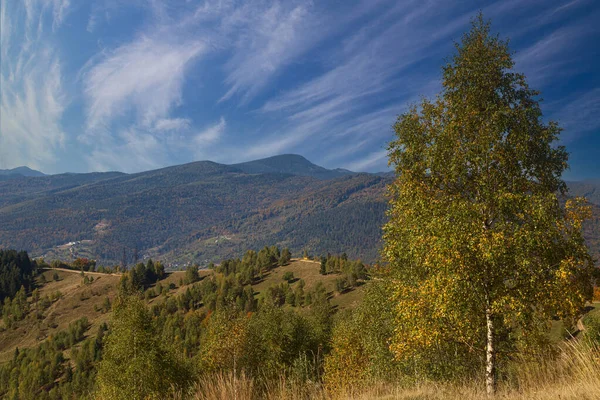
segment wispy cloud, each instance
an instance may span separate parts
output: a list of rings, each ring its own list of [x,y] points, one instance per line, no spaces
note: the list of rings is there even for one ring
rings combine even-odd
[[[105,58],[84,74],[84,86],[88,106],[87,117],[88,132],[93,132],[97,129],[109,127],[113,120],[133,111],[137,122],[143,126],[149,127],[159,119],[166,118],[173,107],[181,102],[181,94],[186,68],[206,47],[202,41],[189,40],[181,42],[157,37],[141,36],[133,42],[126,44],[107,54]]]
[[[560,141],[564,144],[568,144],[592,133],[597,133],[600,129],[600,120],[598,117],[600,114],[600,87],[598,87],[582,92],[578,92],[563,101],[550,105],[552,119],[556,120],[564,130]]]
[[[202,145],[211,144],[219,140],[225,131],[226,125],[225,119],[222,116],[219,122],[207,128],[194,136],[194,141],[196,145]]]
[[[154,129],[158,131],[177,131],[186,130],[190,128],[191,121],[187,118],[164,118],[156,121],[155,126],[154,124]]]
[[[94,147],[91,151],[87,160],[90,169],[94,171],[106,171],[110,170],[129,171],[137,171],[155,169],[164,165],[168,160],[168,154],[164,145],[159,138],[135,127],[131,127],[120,131],[115,135],[105,138],[104,145]]]
[[[375,167],[381,167],[386,164],[387,156],[387,150],[381,150],[369,154],[365,157],[358,160],[345,165],[345,169],[346,168],[353,171],[366,171],[371,170]]]
[[[553,103],[544,105],[547,114],[559,119],[566,128],[565,142],[597,130],[597,87],[594,58],[600,54],[591,43],[600,36],[600,8],[591,0],[471,1],[450,3],[433,0],[350,0],[342,2],[317,2],[313,0],[96,0],[92,4],[70,0],[0,1],[0,35],[1,77],[0,168],[26,164],[48,171],[72,169],[116,169],[130,172],[204,158],[235,162],[286,152],[303,153],[324,166],[377,170],[386,167],[382,148],[392,137],[391,125],[408,104],[440,91],[440,65],[480,7],[502,37],[509,36],[516,52],[516,70],[525,72],[532,86],[541,89]]]
[[[581,47],[586,38],[596,36],[600,31],[600,26],[596,23],[600,17],[600,11],[596,10],[581,18],[576,23],[563,26],[553,30],[549,33],[538,38],[522,50],[518,51],[515,57],[515,67],[518,71],[523,72],[527,75],[529,82],[536,86],[544,86],[555,80],[568,76],[574,76],[584,71],[589,66],[581,65],[578,53],[582,51]],[[572,4],[560,5],[546,13],[546,16],[537,22],[541,25],[556,18],[557,12],[563,7],[571,8],[581,6],[583,2],[572,2]],[[600,55],[600,51],[596,51],[596,55]]]
[[[200,132],[194,135],[192,142],[194,155],[196,159],[205,159],[211,156],[210,155],[209,151],[214,145],[218,143],[225,133],[227,124],[225,119],[222,116],[219,121]]]
[[[52,18],[52,30],[57,30],[64,21],[70,10],[70,0],[23,0],[23,4],[25,8],[27,29],[31,30],[34,28],[34,24],[37,24],[37,34],[41,33],[43,30],[43,21],[47,13],[51,14]]]
[[[7,2],[3,0],[0,4],[0,55],[4,60],[7,55],[10,48],[10,40],[12,28],[11,18],[9,16],[7,10]]]
[[[66,138],[61,122],[68,100],[65,92],[61,61],[58,52],[50,42],[46,41],[40,33],[43,24],[24,24],[30,20],[42,21],[46,12],[52,12],[56,27],[62,22],[67,12],[68,2],[55,1],[43,6],[27,0],[24,4],[2,2],[0,10],[2,61],[0,69],[0,147],[0,167],[13,167],[19,165],[26,165],[52,172],[56,158],[56,151],[64,146]],[[12,30],[18,24],[25,27],[25,35],[29,38],[25,41],[17,37]]]
[[[256,3],[250,2],[231,15],[224,18],[223,25],[229,30],[241,31],[245,33],[235,38],[232,56],[225,66],[227,73],[225,83],[229,86],[229,90],[222,96],[221,101],[229,99],[235,94],[241,94],[244,101],[248,100],[258,93],[280,69],[310,48],[320,38],[317,34],[315,16],[310,14],[310,3],[295,5],[286,8],[285,3],[276,2],[268,8],[256,7]],[[324,34],[321,29],[320,35]]]
[[[455,34],[469,19],[460,17],[454,24],[446,24],[435,30],[428,21],[428,10],[431,4],[413,4],[407,3],[401,6],[395,5],[381,9],[378,17],[344,41],[342,48],[335,53],[331,68],[314,78],[268,100],[260,110],[263,114],[285,116],[288,123],[280,128],[285,134],[275,134],[253,147],[246,153],[263,156],[290,150],[294,147],[318,137],[321,144],[334,145],[334,142],[351,143],[347,145],[337,144],[341,151],[326,155],[325,161],[338,160],[358,151],[352,143],[361,142],[368,148],[390,138],[395,115],[401,112],[404,103],[416,100],[418,95],[431,95],[440,84],[434,79],[413,69],[416,65],[439,49],[440,43],[448,43],[448,36]],[[415,36],[423,36],[418,46],[414,46]],[[375,110],[364,112],[374,104],[380,104]],[[362,167],[368,163],[356,164]]]

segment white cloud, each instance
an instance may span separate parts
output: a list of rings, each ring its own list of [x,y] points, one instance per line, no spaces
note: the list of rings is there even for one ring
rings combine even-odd
[[[159,138],[144,131],[139,130],[134,127],[130,127],[109,138],[107,143],[102,146],[98,146],[92,150],[87,160],[89,168],[94,171],[103,171],[116,170],[130,172],[135,172],[154,169],[164,165],[167,161],[167,156],[164,145]]]
[[[12,27],[11,20],[7,13],[7,1],[1,1],[0,4],[0,57],[6,59],[8,52],[10,48],[10,39]]]
[[[347,169],[358,172],[371,170],[374,168],[378,168],[381,170],[383,170],[387,164],[387,150],[379,150],[381,151],[372,152],[366,157],[357,161],[344,165]]]
[[[114,119],[133,111],[139,124],[148,127],[160,119],[166,118],[173,107],[181,102],[181,94],[185,71],[191,61],[206,49],[204,42],[191,40],[179,42],[175,40],[170,41],[155,37],[140,36],[137,40],[122,46],[110,53],[100,62],[92,67],[84,75],[85,94],[88,106],[87,113],[87,126],[89,131],[110,126]]]
[[[218,143],[224,134],[227,126],[226,121],[222,116],[219,121],[200,132],[194,135],[192,142],[192,151],[196,160],[209,158],[213,160],[218,157],[211,156],[210,151],[213,146]]]
[[[158,131],[179,131],[186,130],[190,128],[191,120],[187,118],[164,118],[156,121],[155,126],[154,124],[154,129]]]
[[[327,27],[320,24],[317,17],[311,14],[309,2],[289,7],[290,3],[276,2],[268,8],[257,6],[257,2],[251,2],[242,7],[238,8],[232,14],[224,16],[222,23],[226,33],[231,30],[235,33],[233,54],[225,66],[227,73],[225,83],[229,86],[229,90],[222,96],[221,101],[226,100],[237,94],[241,94],[243,101],[247,101],[257,94],[285,66],[304,53],[326,34]],[[317,34],[316,24],[320,25]]]
[[[597,133],[600,129],[600,120],[598,117],[600,114],[600,86],[584,92],[578,92],[568,98],[549,106],[554,109],[551,118],[557,121],[564,130],[560,138],[562,144],[567,144],[593,132]]]
[[[31,2],[26,2],[24,11],[22,5],[12,3],[10,7],[3,1],[1,7],[2,61],[0,69],[0,86],[2,90],[0,97],[0,169],[25,165],[51,172],[55,169],[56,151],[64,147],[66,137],[61,121],[68,102],[64,87],[61,62],[58,52],[51,43],[38,34],[39,25],[31,26],[31,31],[26,31],[30,39],[16,37],[11,31],[11,24],[23,24],[23,18],[42,21],[44,11],[51,10],[47,7],[38,7]],[[69,2],[54,2],[57,24],[63,19]]]
[[[43,20],[46,13],[50,13],[52,16],[52,30],[55,31],[62,25],[70,11],[70,0],[23,0],[24,8],[25,6],[27,30],[34,30],[34,24],[36,24],[37,34],[40,34],[43,30]]]
[[[203,145],[215,143],[217,141],[221,138],[225,131],[226,125],[225,118],[221,117],[219,122],[207,128],[203,131],[195,135],[194,139],[195,145]]]
[[[340,51],[336,53],[330,69],[308,81],[301,84],[268,100],[260,110],[263,114],[281,116],[287,119],[287,124],[279,128],[285,134],[276,134],[250,148],[248,154],[262,156],[284,151],[293,151],[302,145],[317,150],[316,142],[325,145],[344,148],[338,141],[354,143],[360,142],[372,148],[374,143],[389,140],[395,115],[401,112],[407,102],[417,99],[419,95],[429,95],[439,88],[439,82],[418,71],[405,72],[420,61],[439,50],[440,43],[449,42],[448,38],[469,20],[461,17],[458,22],[447,24],[433,31],[427,21],[430,16],[421,10],[418,4],[381,9],[380,15],[345,41]],[[326,160],[340,159],[352,153],[352,145],[346,150],[327,155]],[[384,108],[377,108],[373,111],[365,112],[375,103],[385,104]],[[415,46],[415,36],[420,36],[419,46]]]
[[[600,17],[600,12],[594,11],[574,23],[562,26],[539,38],[527,47],[517,52],[514,58],[516,71],[525,73],[529,83],[535,86],[545,86],[559,79],[579,74],[589,67],[580,63],[580,55],[583,50],[582,45],[600,33],[600,26],[596,23]],[[592,49],[585,49],[587,53],[595,51]],[[595,50],[596,56],[600,53]]]

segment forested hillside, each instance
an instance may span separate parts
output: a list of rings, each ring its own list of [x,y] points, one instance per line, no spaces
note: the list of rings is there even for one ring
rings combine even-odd
[[[257,248],[274,244],[300,252],[305,249],[314,254],[345,251],[352,257],[371,262],[378,258],[381,229],[386,217],[386,186],[393,179],[392,175],[360,174],[322,168],[297,155],[287,155],[231,166],[209,162],[198,162],[135,174],[110,173],[68,174],[13,179],[0,181],[0,247],[26,249],[34,256],[44,256],[48,259],[74,259],[78,257],[97,259],[100,263],[111,264],[134,261],[135,256],[161,258],[170,264],[197,263],[203,264],[239,254],[249,247]],[[586,238],[594,255],[600,256],[600,206],[595,205],[593,218],[585,225]],[[593,184],[573,183],[573,194],[592,195],[591,200],[595,201]]]
[[[55,270],[42,261],[16,269],[30,278],[27,287],[9,295],[0,308],[0,397],[19,398],[86,398],[105,382],[96,378],[100,368],[105,380],[108,373],[127,373],[123,367],[137,357],[152,357],[157,351],[166,357],[154,361],[161,364],[174,354],[181,356],[167,368],[187,372],[177,378],[189,378],[196,362],[206,371],[234,368],[250,371],[260,367],[266,379],[271,379],[286,369],[294,367],[299,378],[306,374],[316,378],[328,345],[333,313],[352,308],[362,299],[368,269],[362,262],[350,260],[344,255],[330,255],[322,260],[292,259],[289,250],[270,246],[257,251],[249,250],[240,258],[228,259],[203,271],[192,265],[184,271],[166,273],[161,263],[149,260],[124,271],[102,269],[95,271],[93,263],[80,259],[72,263],[53,263]],[[107,357],[105,351],[107,337],[129,339],[135,335],[143,344],[134,356],[130,345]],[[140,332],[140,319],[122,332],[123,311],[131,306],[144,315],[145,327]],[[236,326],[243,329],[244,343],[227,339]],[[102,370],[99,362],[104,358],[107,363],[118,363]],[[134,397],[139,387],[133,385],[130,399]],[[28,262],[27,253],[17,255]],[[12,262],[16,252],[7,252]],[[8,259],[5,253],[0,253],[3,261]],[[152,340],[144,335],[152,332]],[[230,351],[238,351],[237,359]]]
[[[348,251],[350,256],[373,261],[377,256],[381,226],[384,220],[386,179],[375,175],[342,173],[337,179],[326,180],[280,172],[258,173],[245,172],[235,167],[209,162],[197,162],[184,165],[130,175],[116,173],[94,174],[72,174],[20,179],[0,182],[0,246],[29,250],[35,256],[43,255],[49,258],[74,258],[81,256],[96,259],[103,263],[119,263],[125,257],[128,263],[133,261],[134,255],[158,257],[169,262],[197,262],[203,264],[240,253],[247,247],[260,247],[274,243],[300,252],[305,248],[315,254],[330,251]],[[292,165],[304,160],[299,172],[314,170],[321,174],[328,170],[313,165],[299,156],[293,156]],[[285,156],[259,163],[277,169]]]

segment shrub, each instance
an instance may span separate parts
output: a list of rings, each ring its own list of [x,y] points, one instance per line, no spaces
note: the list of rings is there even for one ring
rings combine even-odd
[[[283,280],[289,282],[293,280],[294,280],[294,276],[293,272],[289,271],[288,271],[283,274]]]

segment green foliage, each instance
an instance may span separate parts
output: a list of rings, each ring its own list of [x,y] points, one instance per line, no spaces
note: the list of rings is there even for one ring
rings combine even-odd
[[[165,275],[164,266],[159,262],[154,263],[151,259],[145,264],[140,262],[128,271],[122,274],[119,284],[119,289],[122,294],[131,294],[136,292],[145,290],[146,288],[155,283]]]
[[[0,303],[7,297],[13,297],[21,287],[25,287],[25,291],[29,291],[32,289],[33,281],[36,271],[36,264],[30,260],[28,254],[24,251],[18,252],[14,250],[4,250],[0,249]]]
[[[185,363],[169,350],[169,346],[161,342],[153,325],[151,314],[137,297],[122,298],[115,307],[110,332],[105,341],[104,354],[98,369],[98,380],[99,396],[104,399],[159,399],[164,398],[175,388],[184,388],[190,383],[190,376]]]
[[[391,297],[395,302],[396,328],[391,346],[399,360],[416,359],[434,375],[465,374],[481,370],[487,364],[488,390],[493,390],[495,367],[504,365],[515,350],[535,350],[552,316],[574,321],[591,293],[590,273],[593,266],[584,243],[581,228],[588,211],[581,200],[569,201],[563,207],[557,196],[566,189],[560,175],[567,166],[567,152],[556,144],[561,130],[555,122],[544,123],[536,92],[528,87],[524,75],[513,72],[514,63],[507,43],[490,34],[490,27],[480,16],[457,46],[457,52],[443,70],[443,90],[434,101],[425,100],[399,117],[395,126],[396,138],[389,146],[389,160],[396,170],[396,180],[390,187],[390,219],[384,229],[385,248],[383,255],[390,265]],[[487,360],[480,355],[487,345]]]
[[[327,344],[325,338],[320,333],[327,330],[329,322],[331,317],[324,320],[314,317],[310,310],[305,314],[283,309],[271,304],[266,304],[252,315],[224,310],[211,315],[203,332],[201,352],[198,356],[199,370],[208,373],[218,371],[244,371],[262,381],[277,379],[298,364],[307,359],[318,361],[310,365],[306,378],[316,379],[321,372],[318,365],[323,349]],[[222,340],[226,335],[228,340]]]
[[[185,276],[184,281],[185,285],[190,284],[197,282],[200,278],[197,265],[193,265],[186,268]]]
[[[585,340],[589,341],[598,345],[600,344],[600,307],[596,307],[595,311],[590,313],[583,318],[583,323],[585,328],[583,334]]]
[[[322,283],[307,291],[305,281],[284,282],[267,289],[260,296],[260,303],[250,283],[258,282],[257,271],[274,269],[285,254],[274,247],[264,247],[260,252],[247,251],[242,259],[224,260],[219,266],[213,266],[214,273],[197,282],[187,285],[183,293],[154,301],[149,311],[142,302],[143,293],[139,290],[132,296],[116,298],[114,308],[108,296],[103,298],[102,312],[114,311],[109,328],[103,324],[95,338],[84,339],[89,324],[86,318],[72,323],[67,330],[55,334],[42,350],[0,371],[0,383],[22,398],[32,398],[41,391],[50,398],[80,398],[88,396],[103,398],[164,398],[170,396],[172,390],[185,390],[190,382],[190,367],[195,365],[200,376],[214,372],[248,373],[264,386],[281,376],[291,380],[317,382],[321,380],[324,355],[329,352],[334,310],[329,302],[330,294]],[[147,283],[146,274],[154,269],[155,263],[134,267],[124,275],[119,285],[132,289],[135,281],[141,290]],[[48,308],[61,294],[41,296],[34,290],[30,307],[37,311]],[[27,387],[9,381],[16,379],[11,373],[16,367],[21,371],[20,379],[28,381]],[[24,292],[9,300],[10,308],[26,299]],[[159,281],[154,289],[147,289],[145,296],[162,286]]]
[[[87,258],[80,258],[82,257],[75,259],[71,264],[72,268],[84,271],[95,271],[96,264],[96,260],[90,260]]]
[[[286,271],[283,275],[282,279],[288,282],[289,284],[289,282],[294,280],[294,275],[292,271]]]
[[[100,334],[94,339],[89,339],[83,342],[84,334],[89,326],[87,319],[83,318],[69,325],[67,330],[63,331],[43,342],[37,348],[16,350],[13,359],[0,367],[0,396],[4,398],[25,399],[51,399],[81,397],[90,393],[94,390],[95,372],[94,366],[101,356],[102,338]],[[81,343],[80,348],[72,351],[71,359],[75,365],[76,369],[72,370],[62,351],[78,343]]]
[[[292,256],[290,251],[286,246],[281,252],[281,254],[278,261],[278,264],[281,266],[288,265],[291,260],[291,256]]]

